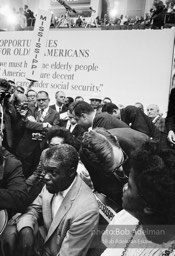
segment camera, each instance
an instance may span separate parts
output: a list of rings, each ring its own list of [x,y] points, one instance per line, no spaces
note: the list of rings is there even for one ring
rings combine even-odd
[[[43,134],[39,133],[32,133],[32,140],[41,141],[42,141],[45,136]]]
[[[15,107],[18,112],[28,110],[28,102],[20,102],[22,103],[15,104]]]
[[[0,103],[4,102],[2,101],[8,102],[9,98],[10,98],[13,91],[12,89],[11,91],[12,86],[11,85],[8,81],[4,79],[0,79]]]

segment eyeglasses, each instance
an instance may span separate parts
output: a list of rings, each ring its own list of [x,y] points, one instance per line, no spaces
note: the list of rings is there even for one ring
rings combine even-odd
[[[126,153],[122,150],[123,156],[123,157],[120,164],[114,169],[113,168],[112,172],[115,176],[116,177],[120,179],[124,179],[129,177],[125,174],[125,173],[123,169],[124,168],[121,168],[126,162],[128,159],[128,157]]]
[[[37,99],[38,102],[45,101],[49,98],[44,98],[42,99]]]

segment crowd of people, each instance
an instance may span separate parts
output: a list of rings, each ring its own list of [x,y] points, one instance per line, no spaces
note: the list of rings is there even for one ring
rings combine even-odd
[[[85,101],[82,96],[78,96],[74,99],[66,96],[65,91],[57,91],[55,95],[55,104],[50,105],[49,93],[45,91],[35,91],[33,87],[29,87],[26,92],[23,87],[15,86],[15,82],[0,79],[0,109],[1,113],[0,132],[0,256],[49,256],[66,255],[108,256],[117,255],[157,255],[175,255],[174,249],[175,237],[174,231],[175,217],[175,115],[175,89],[172,89],[169,100],[167,116],[163,118],[157,105],[151,103],[145,110],[142,103],[137,102],[132,105],[124,106],[115,103],[108,97],[101,99],[96,97],[89,99],[89,103]]]
[[[147,28],[154,29],[161,29],[165,27],[171,27],[175,22],[175,4],[174,0],[167,0],[165,4],[162,0],[154,0],[153,5],[149,12],[150,13],[145,13],[145,16],[131,16],[121,14],[121,15],[113,17],[114,16],[110,16],[110,12],[106,13],[102,16],[95,16],[93,12],[97,12],[90,7],[89,8],[89,15],[84,15],[82,11],[77,11],[69,6],[68,5],[69,9],[65,7],[65,12],[60,15],[54,15],[53,11],[50,26],[52,28],[56,28],[63,27],[72,28],[103,27],[101,28],[115,26],[121,29],[143,29]],[[28,5],[24,5],[24,8],[20,7],[19,10],[13,9],[13,14],[16,18],[16,22],[11,29],[17,30],[21,30],[30,29],[34,26],[35,22],[36,16],[33,11],[29,9]]]

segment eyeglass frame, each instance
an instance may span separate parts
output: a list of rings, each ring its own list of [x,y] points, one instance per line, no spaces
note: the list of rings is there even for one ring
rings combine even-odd
[[[47,98],[43,99],[37,99],[38,102],[41,102],[42,101],[44,102],[49,99]]]
[[[129,158],[127,154],[126,155],[125,150],[124,152],[122,148],[121,148],[123,155],[123,157],[120,164],[112,170],[112,172],[116,178],[123,179],[129,178],[128,177],[125,173],[123,169],[119,171],[119,170],[126,162]],[[123,174],[123,177],[121,177],[121,176],[117,174],[117,171]]]

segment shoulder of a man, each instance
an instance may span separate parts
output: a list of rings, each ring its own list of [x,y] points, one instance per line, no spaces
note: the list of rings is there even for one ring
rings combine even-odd
[[[74,202],[75,204],[75,209],[76,215],[86,214],[86,212],[99,212],[98,205],[97,201],[92,191],[78,175],[77,177],[77,181],[72,185],[77,187],[78,192]]]

